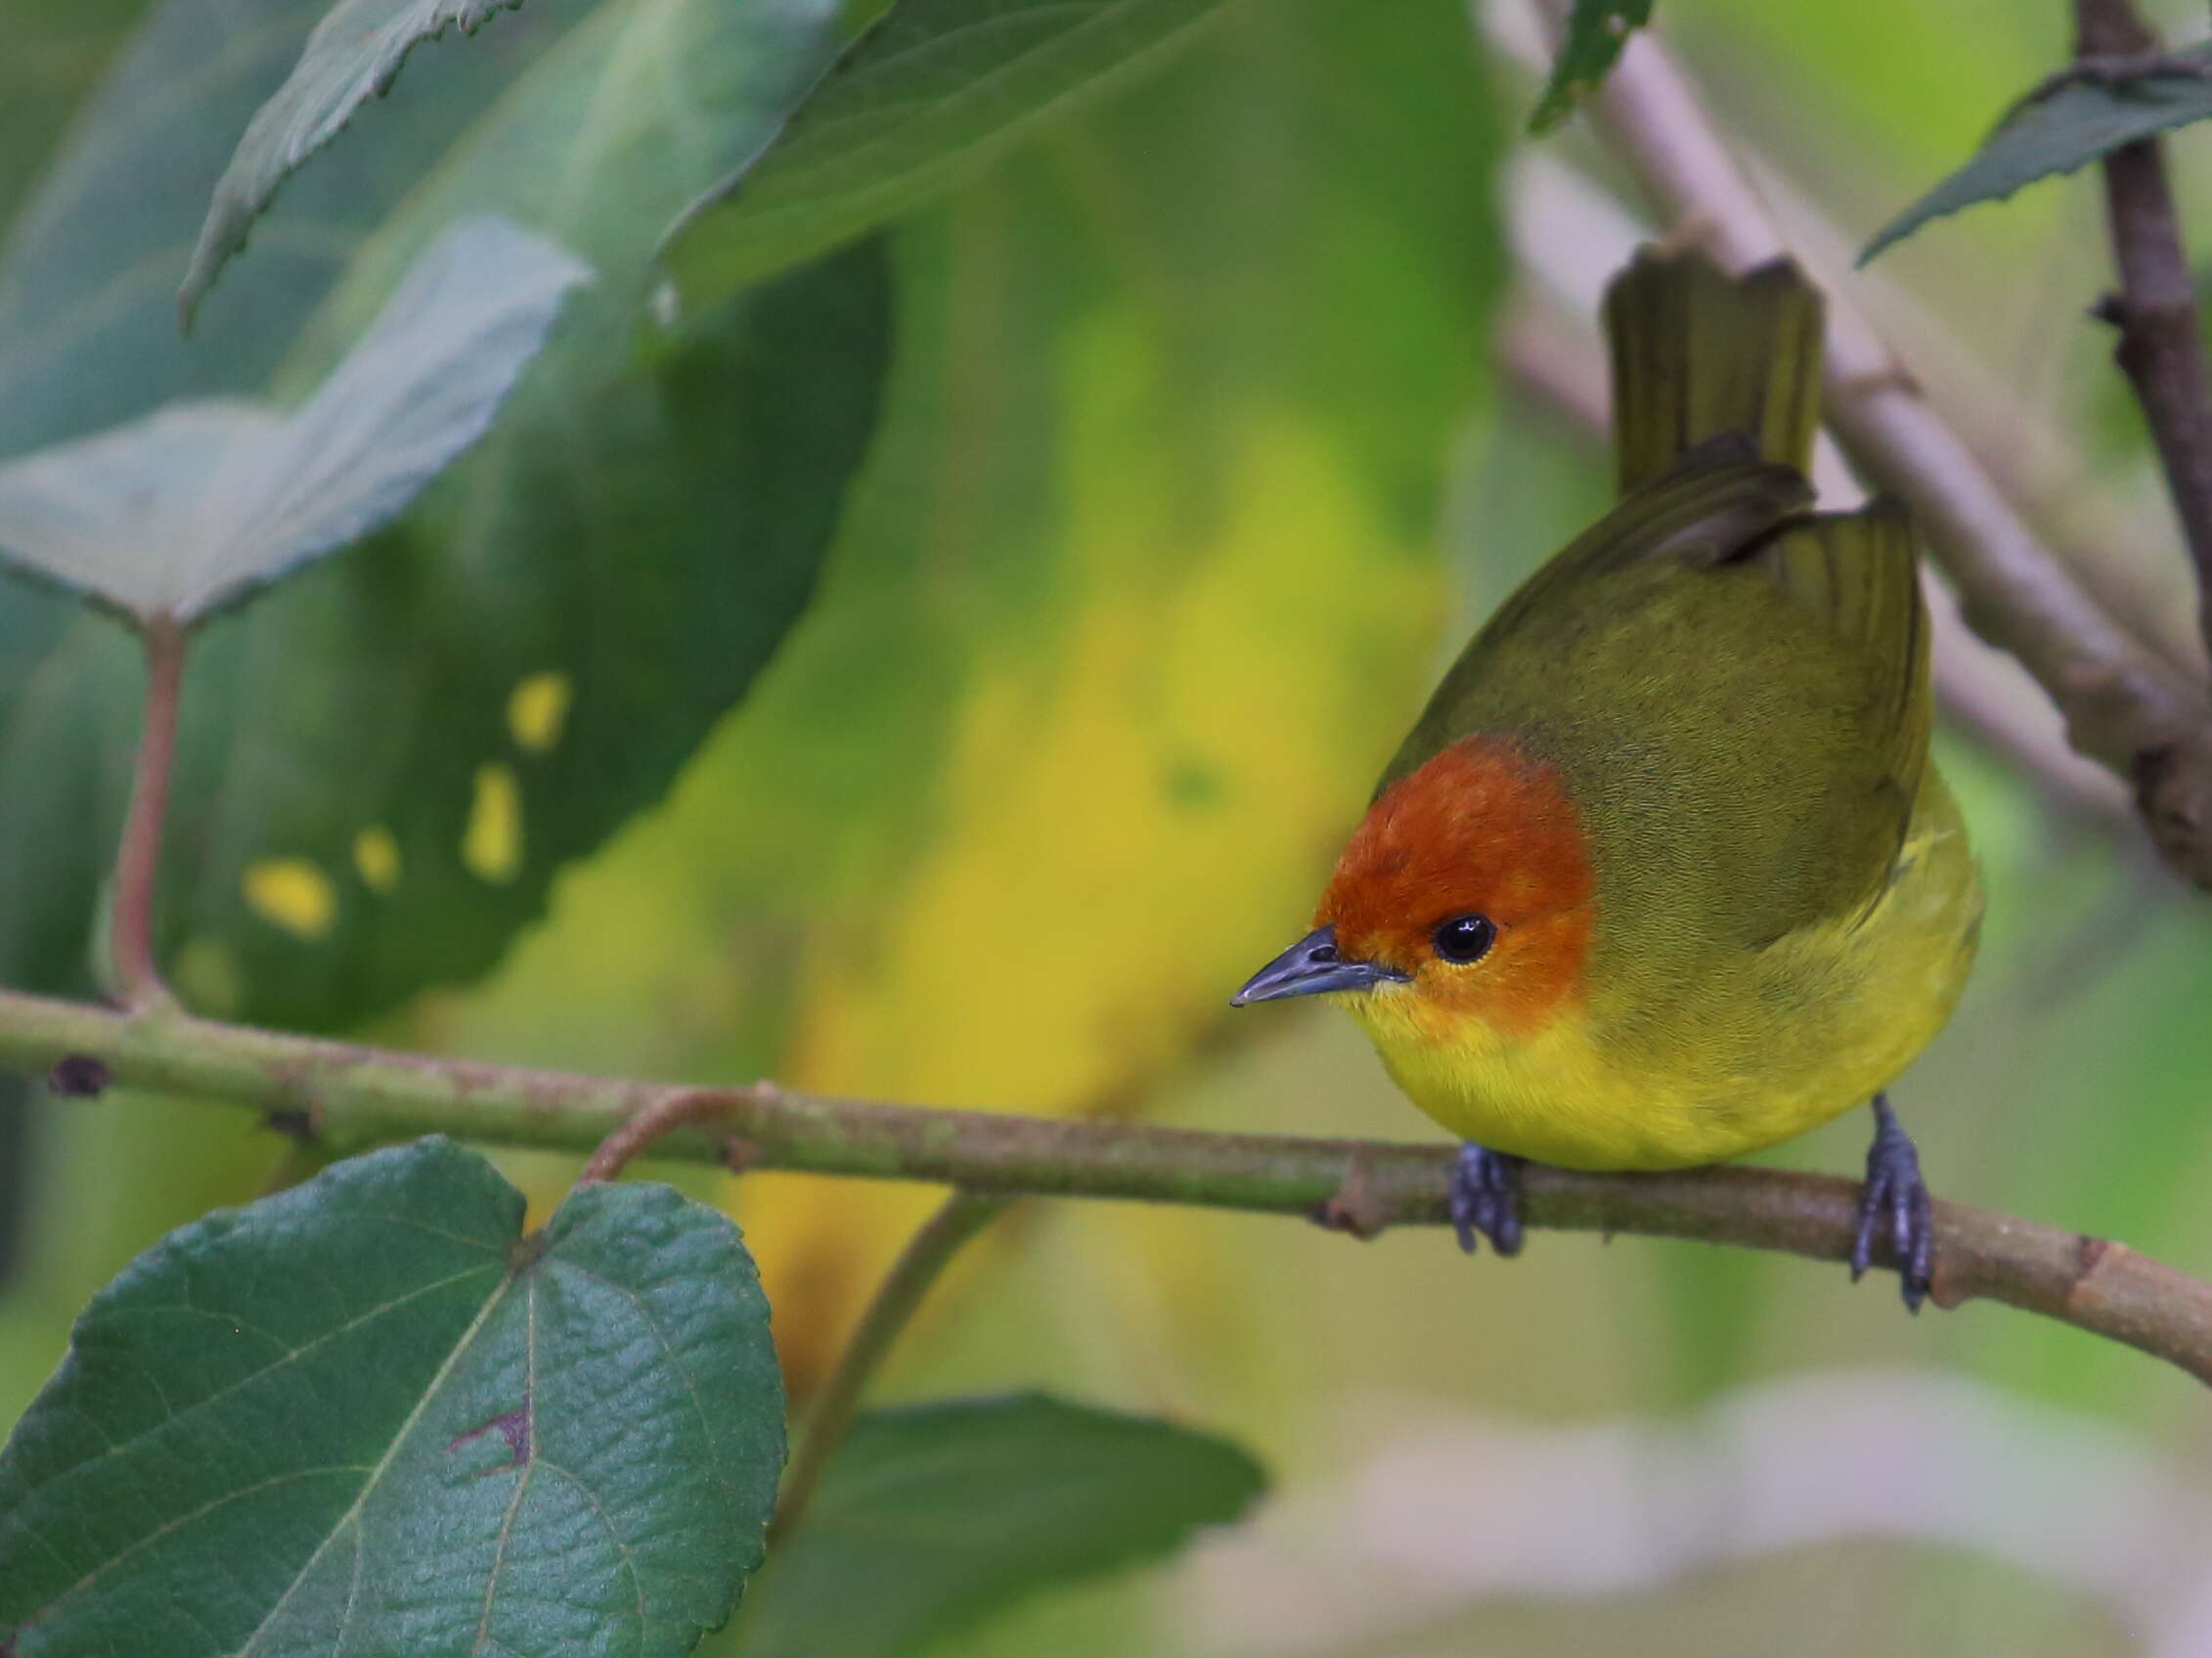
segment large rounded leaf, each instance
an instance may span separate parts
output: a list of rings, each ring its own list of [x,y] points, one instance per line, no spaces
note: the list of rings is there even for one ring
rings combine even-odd
[[[581,296],[501,425],[397,529],[295,578],[243,616],[219,620],[194,651],[159,938],[190,1001],[299,1024],[385,1008],[420,987],[479,973],[544,904],[554,874],[664,790],[714,720],[737,701],[801,609],[871,424],[887,336],[880,251],[865,246],[744,299],[641,359],[594,291]]]
[[[157,928],[164,966],[196,1007],[288,1023],[334,1024],[482,970],[542,907],[554,874],[661,793],[708,729],[741,696],[805,603],[845,484],[870,431],[887,347],[887,290],[869,248],[666,330],[650,319],[651,250],[671,214],[764,141],[821,62],[828,10],[816,0],[541,0],[482,33],[419,51],[376,122],[302,167],[263,223],[258,247],[204,307],[193,345],[175,343],[169,294],[190,251],[200,202],[251,111],[284,77],[321,8],[295,0],[171,0],[146,30],[0,267],[0,451],[82,435],[181,394],[305,393],[376,315],[408,266],[456,217],[494,212],[556,240],[598,271],[489,435],[394,528],[209,627],[194,646]],[[13,580],[0,606],[0,980],[61,989],[81,980],[89,919],[121,811],[138,674],[113,627]]]
[[[127,1269],[78,1321],[69,1357],[0,1453],[0,1645],[12,1631],[16,1658],[116,1650],[144,1658],[321,1652],[680,1654],[728,1615],[745,1574],[758,1565],[782,1457],[782,1394],[755,1272],[729,1221],[660,1186],[592,1187],[570,1199],[541,1235],[522,1235],[523,1200],[478,1155],[438,1139],[342,1163],[301,1188],[183,1228]]]

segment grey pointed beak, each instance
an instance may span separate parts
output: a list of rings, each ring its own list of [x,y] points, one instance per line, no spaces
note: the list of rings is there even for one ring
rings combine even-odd
[[[1321,926],[1267,963],[1230,1000],[1232,1008],[1292,997],[1367,989],[1384,982],[1407,982],[1407,975],[1378,963],[1341,959],[1333,926]]]

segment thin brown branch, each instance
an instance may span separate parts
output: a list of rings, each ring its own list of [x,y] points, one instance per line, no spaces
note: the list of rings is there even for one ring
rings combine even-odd
[[[2212,378],[2208,378],[2196,294],[2160,141],[2152,136],[2120,147],[2102,159],[2108,230],[2122,288],[2099,311],[2120,330],[2114,357],[2136,393],[2155,442],[2175,509],[2197,575],[2199,629],[2212,645]],[[2145,65],[2156,62],[2160,43],[2127,0],[2075,0],[2077,69],[2117,62]],[[2199,71],[2212,66],[2190,60]]]
[[[2018,658],[2062,712],[2072,745],[2131,781],[2145,826],[2164,859],[2190,882],[2212,889],[2212,698],[2099,605],[2072,572],[2045,547],[1885,345],[1842,294],[1831,292],[1826,388],[1830,422],[1869,479],[1913,503],[1976,632]],[[1697,238],[1729,267],[1741,270],[1788,252],[1769,215],[1682,73],[1648,28],[1633,37],[1591,106],[1608,139],[1684,236]],[[1565,11],[1561,0],[1544,0],[1555,21]]]
[[[654,1143],[684,1127],[727,1118],[730,1109],[729,1091],[680,1090],[667,1093],[624,1121],[601,1141],[575,1182],[575,1187],[617,1179],[629,1164]],[[725,1161],[735,1167],[744,1160],[734,1154],[734,1140]]]
[[[749,1167],[948,1184],[981,1196],[1114,1197],[1305,1217],[1323,1207],[1358,1170],[1357,1209],[1363,1225],[1442,1225],[1455,1151],[1450,1145],[1301,1139],[899,1105],[800,1095],[770,1084],[724,1090],[509,1067],[363,1047],[169,1014],[156,1017],[0,991],[0,1064],[38,1075],[69,1055],[100,1062],[115,1085],[304,1117],[331,1155],[427,1134],[587,1154],[641,1112],[686,1096],[715,1120],[678,1128],[656,1143],[654,1154],[723,1165],[732,1132],[745,1142]],[[1992,1298],[2133,1346],[2212,1383],[2212,1286],[2116,1244],[1959,1204],[1937,1203],[1936,1301],[1944,1305]],[[1524,1213],[1529,1227],[1687,1238],[1846,1261],[1855,1226],[1858,1187],[1846,1180],[1734,1166],[1663,1175],[1596,1175],[1529,1168]]]
[[[941,1275],[963,1246],[1009,1206],[1009,1198],[983,1198],[956,1188],[913,1235],[886,1277],[810,1410],[785,1473],[770,1532],[771,1546],[787,1543],[811,1504],[823,1472],[847,1435],[876,1372]]]
[[[142,623],[141,631],[147,667],[147,693],[128,811],[116,861],[111,927],[115,987],[128,1007],[142,1009],[167,1004],[170,999],[159,973],[153,943],[155,887],[174,763],[187,632],[163,615]]]

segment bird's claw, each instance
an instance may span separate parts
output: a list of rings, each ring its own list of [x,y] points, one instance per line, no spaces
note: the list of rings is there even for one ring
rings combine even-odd
[[[1452,1175],[1449,1193],[1449,1214],[1463,1251],[1476,1253],[1479,1238],[1487,1238],[1498,1256],[1511,1257],[1519,1253],[1524,1235],[1519,1204],[1522,1158],[1467,1142],[1462,1144]]]
[[[1909,1312],[1917,1313],[1931,1289],[1935,1239],[1931,1197],[1922,1175],[1917,1149],[1883,1098],[1875,1099],[1878,1129],[1869,1154],[1850,1264],[1854,1282],[1872,1266],[1876,1233],[1886,1226],[1892,1259],[1900,1275],[1902,1298]]]

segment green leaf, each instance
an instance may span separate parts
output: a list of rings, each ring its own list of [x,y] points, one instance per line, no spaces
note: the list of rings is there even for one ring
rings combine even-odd
[[[0,55],[0,225],[5,227],[23,192],[35,178],[73,112],[92,91],[110,56],[119,47],[146,0],[12,0],[7,11],[7,52]]]
[[[254,108],[279,85],[320,13],[316,0],[167,0],[151,12],[82,110],[0,250],[0,456],[42,447],[129,421],[170,398],[258,395],[353,247],[546,39],[511,29],[420,65],[382,125],[382,143],[332,156],[297,181],[275,211],[259,256],[235,274],[190,342],[174,327],[174,287],[192,246],[201,204],[173,178],[214,178]],[[125,634],[67,595],[0,574],[0,981],[60,991],[87,989],[89,917],[111,855],[140,702],[138,653]],[[196,655],[186,719],[205,698],[231,646],[203,640]],[[540,0],[554,15],[584,0]]]
[[[1032,1395],[874,1412],[861,1419],[826,1473],[804,1524],[761,1578],[734,1636],[741,1658],[893,1658],[1002,1609],[1037,1590],[1166,1556],[1205,1527],[1235,1522],[1262,1492],[1265,1474],[1248,1454],[1228,1440],[1167,1423]]]
[[[595,0],[540,0],[513,26],[486,31],[467,51],[424,54],[376,123],[378,143],[339,146],[296,178],[271,212],[255,260],[229,274],[221,303],[206,308],[191,340],[176,331],[174,297],[205,206],[199,180],[211,187],[252,112],[285,79],[326,0],[165,0],[154,7],[111,66],[0,244],[0,455],[16,454],[123,424],[175,397],[260,395],[361,242],[520,73],[541,59]]]
[[[389,92],[412,49],[455,26],[470,35],[497,12],[517,8],[522,0],[338,0],[309,38],[297,64],[280,91],[256,112],[217,186],[177,299],[179,319],[188,328],[199,303],[232,254],[243,247],[250,228],[288,176],[344,128],[363,102]]]
[[[196,154],[213,175],[249,110],[278,85],[314,14],[303,0],[235,0],[261,35],[297,21],[289,56],[257,58],[259,80],[178,116],[155,89],[224,84],[234,66],[200,58],[215,0],[171,0],[118,72],[137,102],[104,100],[34,211],[46,228],[0,263],[0,446],[47,444],[181,395],[304,395],[376,314],[409,265],[455,218],[497,213],[559,242],[597,269],[490,432],[389,530],[297,574],[242,613],[215,616],[194,645],[156,941],[171,977],[198,1008],[293,1025],[333,1025],[482,971],[544,907],[555,874],[659,796],[711,727],[743,695],[805,604],[851,473],[868,438],[888,351],[888,285],[871,246],[666,329],[653,321],[651,249],[670,215],[767,138],[827,55],[823,6],[805,0],[538,0],[458,51],[420,54],[361,141],[333,145],[295,176],[201,315],[196,343],[179,345],[168,307],[199,215],[158,167],[168,152]],[[80,981],[88,919],[121,815],[138,670],[108,621],[11,579],[0,602],[0,981],[62,990]],[[40,255],[49,241],[78,250],[75,280]],[[201,129],[229,126],[220,152]]]
[[[2039,179],[2075,170],[2128,144],[2212,115],[2212,74],[2168,74],[2115,81],[2076,80],[2017,104],[1964,165],[1883,226],[1869,242],[1857,261],[1862,265],[1930,221],[1981,202],[2002,200]],[[2176,51],[2175,59],[2212,67],[2212,42]]]
[[[1162,63],[1219,9],[1224,0],[903,0],[859,38],[799,109],[772,146],[714,185],[671,227],[665,257],[686,298],[706,304],[925,203],[1018,142],[1047,118],[1059,118]]]
[[[802,608],[873,418],[889,302],[879,249],[866,244],[685,330],[647,369],[626,357],[621,334],[567,355],[599,291],[585,292],[493,434],[446,477],[410,519],[350,555],[305,570],[242,617],[219,617],[194,654],[179,783],[190,805],[164,864],[163,957],[189,967],[213,959],[259,1017],[294,1024],[391,1005],[424,984],[461,981],[490,965],[516,930],[541,914],[554,875],[667,787],[716,720],[742,696]],[[229,733],[217,721],[278,706],[287,717]],[[224,985],[186,977],[187,994],[219,1006]]]
[[[0,553],[143,619],[194,620],[243,589],[359,539],[395,518],[432,478],[480,436],[545,337],[568,290],[590,279],[589,270],[553,244],[492,217],[459,221],[414,267],[368,333],[308,400],[290,414],[235,400],[179,401],[122,428],[0,463]]]
[[[1571,112],[1577,100],[1598,88],[1617,60],[1633,30],[1648,24],[1655,0],[1575,0],[1549,80],[1528,119],[1528,131],[1539,136],[1560,126]]]
[[[15,1658],[111,1651],[146,1658],[347,1652],[441,1655],[580,1651],[681,1655],[726,1617],[760,1550],[782,1460],[782,1392],[758,1281],[734,1227],[659,1186],[591,1187],[571,1197],[539,1237],[522,1238],[523,1198],[475,1154],[439,1138],[343,1162],[303,1187],[174,1232],[98,1295],[75,1325],[69,1355],[0,1455],[0,1632],[13,1632]]]

